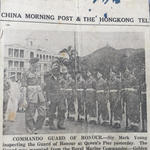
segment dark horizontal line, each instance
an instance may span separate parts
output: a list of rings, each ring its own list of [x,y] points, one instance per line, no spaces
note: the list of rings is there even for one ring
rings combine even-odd
[[[17,20],[19,21],[15,20],[0,20],[0,22],[14,22],[29,23],[33,23],[48,24],[55,24],[59,25],[57,24],[70,25],[80,25],[95,26],[136,26],[149,27],[150,25],[150,24],[142,25],[132,24],[134,25],[129,24],[125,25],[127,24],[88,24],[82,23],[84,24],[70,23],[64,23],[50,22],[44,22],[38,21],[40,22],[34,21],[25,21]]]

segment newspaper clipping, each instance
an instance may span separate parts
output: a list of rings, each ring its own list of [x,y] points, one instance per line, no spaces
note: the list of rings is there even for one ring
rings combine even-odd
[[[50,0],[24,0],[21,2],[18,0],[8,0],[6,1],[1,1],[1,10],[0,14],[1,26],[0,44],[1,50],[0,57],[2,86],[1,87],[1,136],[0,149],[5,150],[149,150],[150,145],[149,136],[149,109],[150,103],[148,100],[150,95],[149,90],[149,82],[150,70],[149,66],[150,54],[150,37],[149,20],[150,0],[133,0],[124,2],[120,0],[83,0],[82,2],[73,0],[58,0],[54,1]]]

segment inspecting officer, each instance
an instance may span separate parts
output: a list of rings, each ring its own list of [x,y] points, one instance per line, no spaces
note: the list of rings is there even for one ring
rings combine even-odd
[[[41,85],[41,76],[37,71],[39,59],[37,58],[31,58],[29,62],[30,63],[30,67],[28,71],[23,74],[22,85],[24,87],[26,87],[26,93],[27,107],[25,113],[25,117],[26,129],[28,133],[32,134],[37,132],[37,130],[42,128],[44,120],[45,120],[45,100],[44,96],[42,92]],[[36,121],[34,120],[36,111],[38,112],[38,115]]]

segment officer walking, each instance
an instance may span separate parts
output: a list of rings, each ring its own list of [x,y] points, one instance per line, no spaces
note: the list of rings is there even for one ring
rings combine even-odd
[[[45,78],[45,82],[46,84],[45,88],[44,88],[46,92],[47,98],[50,104],[49,107],[49,126],[50,130],[56,130],[57,128],[59,129],[65,129],[64,123],[65,117],[66,108],[65,101],[65,96],[62,90],[61,91],[60,78],[59,79],[60,72],[60,68],[58,63],[53,61],[52,68],[51,72],[47,73],[44,78]],[[57,119],[57,127],[55,125],[54,120]],[[56,114],[57,112],[57,116]]]
[[[29,62],[30,63],[30,67],[28,71],[23,74],[22,85],[24,87],[26,87],[26,91],[27,107],[25,113],[25,117],[26,129],[28,133],[33,134],[37,132],[37,130],[42,128],[44,120],[45,120],[45,100],[44,96],[42,92],[41,85],[40,80],[41,82],[41,76],[37,71],[39,59],[37,58],[31,58]],[[38,112],[38,115],[36,121],[34,119],[36,111]]]

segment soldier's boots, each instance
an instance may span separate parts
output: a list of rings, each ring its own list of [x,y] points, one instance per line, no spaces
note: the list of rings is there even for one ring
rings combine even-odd
[[[50,123],[49,128],[51,130],[57,130],[56,126],[53,124],[55,123],[51,124]]]
[[[45,121],[45,126],[49,126],[49,120],[48,117]]]
[[[52,130],[57,130],[57,129],[54,123],[54,120],[50,119],[49,122],[49,129]]]
[[[104,123],[103,121],[101,125],[104,126],[109,126],[109,122],[108,121],[104,121]]]
[[[121,128],[121,127],[120,123],[115,123],[113,126],[113,128],[117,128],[115,129],[120,128]]]
[[[38,134],[38,129],[34,128],[32,131],[32,134]]]
[[[57,125],[58,129],[65,130],[66,129],[64,125],[64,120],[58,120],[58,121]]]
[[[137,132],[139,131],[139,127],[137,125],[131,124],[127,129],[132,131]]]
[[[35,126],[36,130],[38,130],[42,129],[42,128],[45,118],[44,116],[38,116],[37,119],[36,123],[35,121]]]

